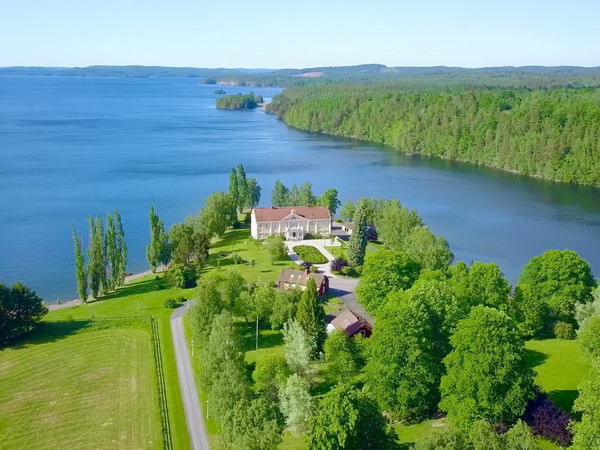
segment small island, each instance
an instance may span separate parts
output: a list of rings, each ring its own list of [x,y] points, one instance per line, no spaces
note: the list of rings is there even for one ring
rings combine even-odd
[[[218,95],[222,95],[226,93],[226,91],[223,91],[225,90],[219,88],[214,91],[214,93]]]
[[[216,107],[222,109],[238,110],[247,109],[252,109],[256,108],[260,104],[262,104],[264,100],[262,96],[253,94],[255,92],[251,92],[246,95],[241,94],[225,96],[217,99],[216,103]]]

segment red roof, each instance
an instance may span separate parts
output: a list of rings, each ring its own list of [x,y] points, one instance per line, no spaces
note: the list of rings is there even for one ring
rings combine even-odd
[[[253,213],[257,222],[261,222],[280,221],[292,213],[303,218],[310,220],[331,219],[331,215],[328,208],[324,206],[299,206],[297,207],[282,207],[260,208],[254,208]]]

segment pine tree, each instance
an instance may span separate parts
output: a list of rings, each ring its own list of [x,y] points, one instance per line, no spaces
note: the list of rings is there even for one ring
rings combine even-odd
[[[244,208],[248,202],[248,187],[246,174],[242,164],[238,164],[237,171],[238,197],[237,202],[239,211],[242,212]]]
[[[325,311],[322,304],[319,300],[316,283],[313,278],[308,278],[307,287],[302,294],[296,315],[296,320],[306,333],[315,340],[316,346],[316,352],[322,351],[325,340],[327,336],[326,331]]]
[[[348,264],[352,267],[363,266],[367,242],[367,203],[361,200],[357,203],[353,221],[354,228],[348,244]]]
[[[272,205],[278,207],[282,207],[287,205],[287,201],[288,191],[286,187],[282,184],[280,180],[276,180],[271,199]]]
[[[116,207],[114,213],[116,225],[116,252],[118,256],[118,265],[115,269],[117,274],[117,286],[121,286],[124,285],[127,262],[128,256],[127,249],[127,245],[125,239],[125,235],[122,223],[121,217]]]
[[[105,243],[105,257],[107,261],[107,283],[108,289],[112,291],[117,287],[118,283],[119,257],[117,252],[116,229],[113,217],[109,214],[107,217],[107,225]]]
[[[83,246],[81,238],[77,236],[75,227],[73,224],[72,230],[75,255],[76,274],[78,294],[80,299],[85,303],[87,300],[87,290],[88,286],[87,279],[87,275],[85,265],[85,260],[83,252]]]

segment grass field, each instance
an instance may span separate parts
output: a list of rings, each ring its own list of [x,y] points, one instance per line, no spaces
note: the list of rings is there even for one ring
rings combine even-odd
[[[160,422],[150,329],[148,324],[133,326],[121,326],[117,324],[67,323],[46,323],[43,329],[23,343],[0,351],[0,449],[124,448],[155,449],[162,446]]]
[[[162,275],[151,275],[134,280],[124,287],[98,301],[75,307],[52,311],[47,315],[47,320],[90,320],[104,318],[140,316],[154,316],[158,322],[165,379],[165,383],[171,434],[174,448],[179,449],[189,449],[190,445],[176,369],[173,345],[169,320],[172,310],[164,307],[163,303],[166,298],[193,297],[194,289],[189,290],[166,288],[161,279]],[[155,366],[153,361],[145,369],[154,372]]]

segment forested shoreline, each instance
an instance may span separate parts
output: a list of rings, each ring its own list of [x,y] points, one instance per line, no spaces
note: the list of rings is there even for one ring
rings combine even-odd
[[[501,88],[416,86],[399,88],[389,85],[311,86],[290,88],[275,97],[267,109],[291,126],[304,130],[352,138],[389,145],[404,152],[478,164],[551,180],[600,187],[600,92],[596,89],[573,89],[568,87],[549,89],[505,89]]]

